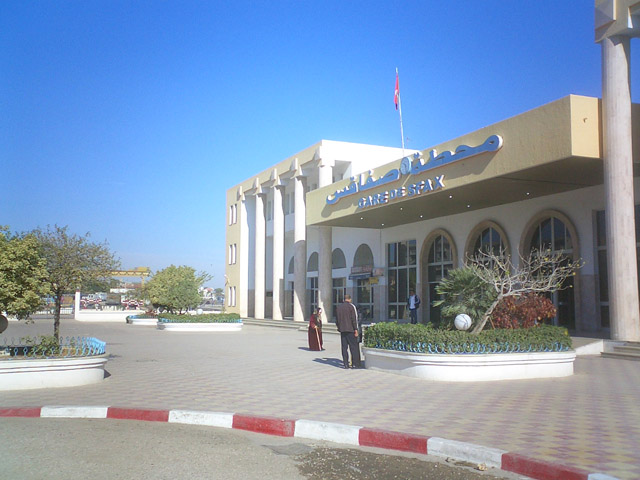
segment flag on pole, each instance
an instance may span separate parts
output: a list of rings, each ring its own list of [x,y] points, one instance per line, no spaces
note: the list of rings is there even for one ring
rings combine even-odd
[[[396,109],[399,113],[400,127],[401,131],[401,135],[403,154],[404,158],[404,147],[405,149],[404,136],[402,118],[402,109],[399,88],[399,75],[397,67],[396,69],[396,80],[394,98],[395,105]]]
[[[399,78],[398,71],[396,68],[396,79],[394,97],[394,101],[396,110],[398,110],[399,102]]]

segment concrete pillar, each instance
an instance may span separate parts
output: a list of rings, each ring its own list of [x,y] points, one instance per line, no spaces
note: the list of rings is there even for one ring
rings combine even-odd
[[[275,320],[283,320],[282,308],[284,304],[284,225],[283,198],[283,192],[284,186],[277,185],[273,187],[273,251],[273,281],[272,318]]]
[[[80,310],[81,306],[81,292],[80,290],[76,290],[75,294],[74,305],[74,319],[78,319],[79,317]]]
[[[631,102],[629,72],[629,53],[630,41],[628,37],[612,36],[601,40],[602,50],[603,98],[602,103],[604,168],[604,184],[606,199],[606,218],[611,336],[613,340],[640,341],[640,308],[638,298],[638,288],[635,229],[631,123]]]
[[[306,267],[306,214],[304,184],[304,176],[297,174],[294,178],[294,274],[294,296],[293,315],[294,321],[305,322],[306,308],[306,278],[307,274]]]
[[[318,226],[319,240],[318,290],[319,306],[323,311],[323,322],[332,319],[332,295],[333,291],[332,272],[332,228],[327,226]],[[318,184],[320,188],[332,184],[333,168],[321,160],[319,170],[319,180]]]
[[[265,301],[265,263],[266,259],[265,242],[265,222],[264,199],[265,195],[260,191],[255,196],[255,250],[254,289],[255,300],[254,301],[254,318],[259,319],[264,319]]]
[[[240,210],[238,218],[240,230],[240,242],[238,250],[238,257],[237,259],[239,271],[239,278],[236,290],[236,303],[239,315],[243,318],[248,318],[249,290],[249,220],[247,204],[248,196],[242,195],[239,204]]]

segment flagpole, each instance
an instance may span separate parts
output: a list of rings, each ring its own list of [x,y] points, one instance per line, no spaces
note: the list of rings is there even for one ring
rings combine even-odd
[[[402,155],[404,158],[405,143],[404,139],[403,126],[400,91],[399,88],[399,77],[398,68],[396,68],[396,87],[397,105],[399,113],[400,126],[401,132],[402,148],[403,152]]]

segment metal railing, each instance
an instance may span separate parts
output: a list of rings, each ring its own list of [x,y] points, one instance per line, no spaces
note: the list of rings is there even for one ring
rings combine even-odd
[[[10,360],[58,358],[85,357],[101,355],[105,354],[106,348],[106,342],[100,340],[94,337],[67,337],[61,338],[59,343],[55,342],[54,337],[40,337],[37,339],[32,339],[27,337],[17,339],[13,338],[9,339],[5,338],[0,342],[0,360]]]
[[[564,352],[571,349],[567,346],[556,342],[552,344],[530,344],[522,345],[517,342],[492,343],[488,344],[476,343],[453,344],[447,343],[434,344],[421,342],[407,342],[396,340],[384,342],[377,342],[373,348],[377,348],[403,352],[418,353],[441,354],[489,354],[514,353]]]

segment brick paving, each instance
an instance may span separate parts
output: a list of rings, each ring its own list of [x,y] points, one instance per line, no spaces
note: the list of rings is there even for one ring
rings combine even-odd
[[[136,408],[200,410],[307,419],[446,438],[523,454],[530,457],[627,479],[640,479],[640,362],[588,356],[576,359],[574,376],[568,378],[471,383],[448,383],[432,382],[375,371],[341,369],[339,336],[326,334],[324,352],[307,351],[307,332],[247,325],[238,333],[191,333],[159,331],[152,327],[107,323],[84,323],[63,319],[62,335],[91,335],[107,342],[107,350],[112,356],[107,365],[108,376],[102,383],[80,387],[9,392],[0,392],[0,407],[58,405],[97,405]],[[51,333],[51,322],[39,320],[33,325],[11,322],[8,329],[0,338]]]

